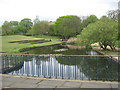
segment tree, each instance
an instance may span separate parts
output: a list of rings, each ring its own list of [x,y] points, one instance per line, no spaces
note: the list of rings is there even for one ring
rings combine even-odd
[[[83,19],[82,24],[83,28],[87,27],[89,24],[94,23],[99,19],[94,15],[91,15],[89,16],[85,19]]]
[[[107,14],[109,18],[114,20],[117,21],[118,21],[119,14],[120,10],[118,9],[116,10],[109,10],[107,13]]]
[[[48,34],[49,30],[49,22],[47,21],[39,21],[35,23],[34,24],[32,28],[32,32],[31,30],[32,35],[40,35],[38,34],[43,35],[44,35]]]
[[[2,26],[2,33],[3,35],[8,34],[10,34],[11,31],[10,24],[8,21],[5,21]]]
[[[99,42],[99,43],[101,47],[101,48],[106,49],[107,46],[111,46],[109,47],[113,50],[115,50],[114,46],[118,36],[118,26],[117,22],[116,22],[113,20],[106,18],[102,18],[104,19],[101,19],[95,23],[93,23],[87,26],[87,28],[83,29],[82,33],[80,33],[82,34],[77,36],[81,42],[83,42],[89,44],[95,43]]]
[[[120,23],[120,9],[115,9],[117,10],[109,10],[107,13],[108,17],[113,20],[119,23]],[[118,34],[118,40],[120,40],[120,31]],[[120,25],[118,25],[118,28],[120,28]]]
[[[68,37],[73,37],[80,33],[81,31],[81,21],[79,17],[74,15],[70,15],[66,16],[62,16],[57,19],[55,23],[55,31],[56,35],[57,35],[65,39],[70,38]]]
[[[10,23],[13,28],[19,24],[19,22],[17,21],[10,21]]]
[[[55,32],[55,24],[51,24],[49,25],[49,29],[48,34],[50,35],[54,35],[52,36],[56,35]]]
[[[9,21],[11,22],[5,21],[2,26],[2,34],[6,35],[10,34],[14,34],[14,29],[18,24],[20,22],[16,21]]]
[[[25,18],[21,20],[17,28],[16,26],[16,30],[17,29],[19,33],[21,33],[25,35],[32,27],[33,24],[31,19],[27,18]]]
[[[0,35],[2,35],[2,27],[0,27]]]

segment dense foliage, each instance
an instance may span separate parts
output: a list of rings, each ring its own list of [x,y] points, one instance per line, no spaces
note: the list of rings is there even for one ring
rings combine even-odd
[[[31,29],[33,24],[31,19],[27,18],[23,18],[25,19],[22,19],[18,25],[18,27],[17,25],[14,29],[14,31],[17,35],[17,33],[26,35],[27,32]]]
[[[79,17],[74,15],[69,15],[67,16],[63,16],[58,18],[55,23],[55,30],[56,34],[62,38],[66,39],[70,37],[74,37],[75,36],[81,32],[81,21]]]
[[[120,23],[120,10],[118,9],[116,10],[109,10],[107,13],[107,14],[109,18],[110,19],[111,19],[119,23]],[[120,30],[117,31],[119,31],[118,34],[118,40],[120,40]],[[120,25],[118,25],[118,28],[120,28]]]
[[[30,33],[33,35],[44,35],[48,34],[49,28],[49,22],[47,21],[39,21],[35,23],[32,28]]]
[[[103,18],[101,19],[95,23],[90,24],[86,27],[88,28],[84,28],[81,34],[82,35],[79,35],[77,36],[81,42],[83,42],[87,44],[97,43],[98,42],[100,44],[101,48],[106,49],[107,46],[110,46],[112,50],[115,49],[114,46],[116,41],[118,37],[118,26],[117,22],[108,18]]]
[[[14,34],[14,29],[18,24],[20,22],[16,21],[9,21],[11,22],[5,21],[2,26],[2,34],[5,35],[6,33],[6,35],[10,34]]]
[[[24,34],[25,35],[28,31],[29,30],[30,30],[33,24],[31,19],[25,18],[20,21],[21,22],[15,21],[9,21],[11,22],[6,21],[3,23],[2,28],[2,33],[3,35],[14,34]]]
[[[83,19],[82,24],[83,28],[86,28],[89,24],[94,23],[99,19],[94,15],[91,15],[89,16],[85,19]]]

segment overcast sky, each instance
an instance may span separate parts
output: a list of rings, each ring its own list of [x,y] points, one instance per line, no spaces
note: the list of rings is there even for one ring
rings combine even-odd
[[[54,21],[60,16],[69,15],[86,16],[93,14],[95,14],[98,18],[104,15],[106,15],[106,12],[109,10],[114,10],[118,8],[118,1],[120,0],[0,0],[0,27],[5,20],[9,21],[12,20],[12,21],[15,20],[19,21],[24,18],[29,18],[33,20],[37,16],[39,16],[40,20],[45,20]]]

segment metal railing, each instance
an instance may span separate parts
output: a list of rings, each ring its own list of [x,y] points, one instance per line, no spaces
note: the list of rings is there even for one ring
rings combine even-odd
[[[113,57],[109,57],[104,55],[67,55],[25,55],[27,54],[22,55],[14,54],[16,55],[4,54],[2,56],[1,54],[2,60],[1,59],[2,65],[2,72],[0,73],[4,73],[13,75],[17,75],[34,76],[48,78],[52,78],[69,79],[86,80],[94,80],[111,81],[117,81],[118,79],[118,63],[111,58]]]

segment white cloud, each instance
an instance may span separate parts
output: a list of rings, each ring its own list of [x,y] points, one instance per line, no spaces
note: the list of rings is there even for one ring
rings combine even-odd
[[[107,11],[113,9],[117,9],[117,4],[119,0],[0,0],[0,19],[1,21],[10,20],[20,20],[26,17],[29,18],[34,19],[36,15],[40,16],[40,19],[54,20],[60,16],[67,15],[78,15],[78,16],[82,15],[86,16],[92,14],[94,14],[98,16],[99,17],[105,14],[106,14]]]

